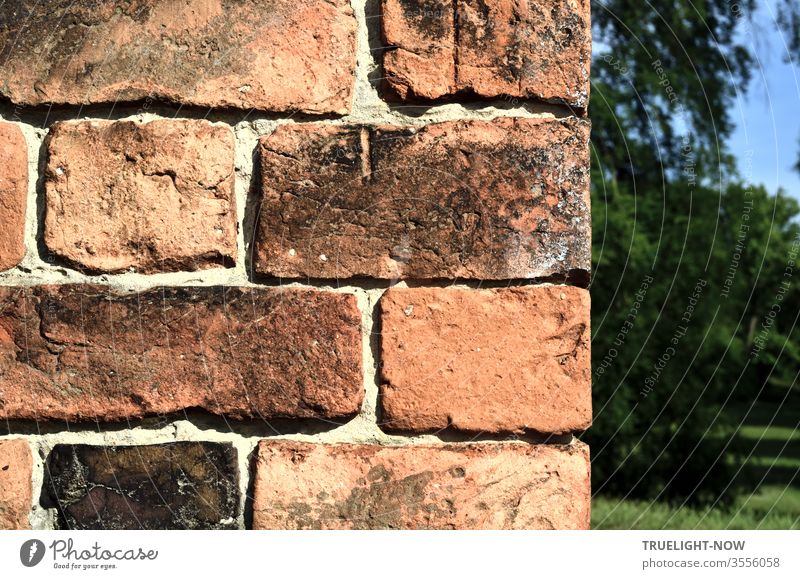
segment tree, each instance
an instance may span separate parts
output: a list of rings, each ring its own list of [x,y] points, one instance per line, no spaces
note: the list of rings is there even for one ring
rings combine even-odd
[[[732,130],[732,99],[749,83],[752,58],[738,31],[748,24],[755,0],[675,0],[659,3],[612,0],[594,5],[595,52],[591,103],[593,179],[594,269],[592,284],[595,423],[586,436],[593,448],[594,491],[649,497],[689,497],[700,500],[713,497],[732,482],[729,470],[735,430],[726,411],[732,400],[761,396],[773,387],[790,387],[800,363],[800,354],[788,339],[795,325],[786,315],[772,320],[776,300],[798,312],[797,284],[786,284],[785,274],[797,232],[798,205],[783,194],[774,195],[743,181],[725,144]],[[797,38],[797,8],[788,0],[781,4],[782,25]]]

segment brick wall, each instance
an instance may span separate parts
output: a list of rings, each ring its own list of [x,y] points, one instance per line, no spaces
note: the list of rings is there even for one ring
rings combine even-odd
[[[589,302],[590,236],[587,103],[590,45],[589,0],[347,0],[140,1],[121,4],[80,1],[13,4],[0,12],[0,200],[4,219],[0,247],[0,528],[587,528],[590,490],[588,448],[572,435],[591,426]]]

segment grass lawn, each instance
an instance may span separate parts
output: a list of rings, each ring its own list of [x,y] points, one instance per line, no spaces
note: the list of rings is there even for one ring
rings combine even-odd
[[[612,497],[594,497],[592,508],[592,528],[600,529],[800,529],[800,400],[794,397],[782,403],[761,402],[732,409],[741,425],[743,460],[739,476],[748,482],[751,492],[736,496],[732,505],[725,508],[690,508],[659,502],[651,503],[643,501],[623,500]]]

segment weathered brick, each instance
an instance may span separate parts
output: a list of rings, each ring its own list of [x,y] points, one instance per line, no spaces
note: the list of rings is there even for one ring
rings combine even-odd
[[[44,240],[49,252],[78,268],[100,272],[116,272],[133,269],[143,273],[202,269],[232,264],[236,257],[237,224],[234,188],[234,140],[230,128],[196,120],[158,120],[147,123],[96,121],[59,123],[53,127],[49,140],[46,179],[46,212]]]
[[[24,230],[27,199],[28,175],[28,159],[25,139],[18,126],[11,123],[0,122],[0,212],[2,212],[3,225],[0,229],[0,271],[9,269],[17,265],[23,258],[25,253],[24,240]]]
[[[380,300],[381,395],[384,427],[390,430],[426,431],[450,427],[458,430],[497,432],[532,430],[543,433],[563,433],[586,429],[591,424],[590,303],[588,290],[563,286],[530,286],[485,290],[466,290],[447,288],[389,289]]]
[[[240,511],[239,475],[236,450],[229,444],[202,442],[177,442],[157,445],[130,446],[56,445],[47,459],[43,495],[58,511],[58,528],[69,529],[219,529],[234,528]]]
[[[585,529],[589,526],[590,498],[590,473],[588,447],[578,442],[563,446],[504,443],[497,444],[423,445],[393,447],[347,444],[328,445],[283,441],[262,441],[259,446],[255,477],[253,525],[257,529]]]
[[[0,13],[0,94],[15,103],[31,105],[109,103],[158,100],[190,105],[317,113],[348,113],[354,81],[356,23],[348,0],[189,0],[183,1],[139,0],[124,4],[91,0],[53,0],[46,2],[13,2]]]
[[[9,440],[0,440],[0,529],[9,530],[30,529],[28,515],[32,507],[32,457],[28,443],[23,439],[13,439]]]
[[[338,418],[357,413],[363,400],[360,315],[353,295],[313,290],[272,288],[200,287],[162,288],[127,295],[102,286],[66,285],[29,288],[0,288],[0,417],[7,419],[121,420],[198,408],[234,418],[302,417],[307,418]]]
[[[402,99],[432,99],[464,93],[489,98],[502,96],[528,98],[586,108],[588,104],[591,52],[590,0],[546,1],[542,0],[401,0],[382,0],[382,32],[388,49],[384,56],[384,69],[389,84]]]
[[[458,90],[456,75],[456,11],[457,1],[451,0],[382,0],[382,32],[387,49],[383,56],[383,65],[387,82],[401,98],[415,98],[434,99],[454,93]]]
[[[588,123],[572,118],[564,120],[501,118],[490,121],[462,121],[433,124],[420,129],[393,126],[369,127],[306,124],[282,126],[260,141],[262,199],[255,241],[254,265],[259,273],[283,277],[346,278],[350,277],[511,279],[571,275],[586,279],[590,268]]]

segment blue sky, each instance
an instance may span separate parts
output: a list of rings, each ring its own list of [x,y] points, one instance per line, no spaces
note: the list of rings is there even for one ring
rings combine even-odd
[[[800,156],[800,62],[786,63],[783,58],[787,54],[786,39],[774,28],[774,0],[763,0],[758,12],[754,17],[754,26],[747,23],[742,27],[745,39],[757,59],[752,82],[746,94],[739,99],[733,118],[738,128],[729,143],[732,152],[739,160],[740,167],[749,181],[756,184],[764,184],[770,192],[776,192],[779,187],[783,187],[789,195],[800,198],[800,174],[792,168]]]

